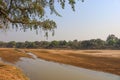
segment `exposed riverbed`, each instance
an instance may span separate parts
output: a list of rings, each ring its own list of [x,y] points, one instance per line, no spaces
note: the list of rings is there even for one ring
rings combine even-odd
[[[80,68],[68,65],[61,64],[48,61],[43,60],[38,58],[34,55],[30,53],[29,54],[33,56],[33,60],[32,58],[24,58],[22,57],[20,61],[19,61],[14,65],[16,66],[23,70],[24,73],[32,80],[120,80],[120,76],[119,76],[112,74],[101,72],[90,70],[82,68]]]

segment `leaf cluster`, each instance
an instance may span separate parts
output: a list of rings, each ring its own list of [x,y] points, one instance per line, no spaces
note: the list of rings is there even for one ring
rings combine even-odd
[[[48,8],[49,8],[51,12],[49,13],[54,14],[58,15],[56,16],[61,16],[57,11],[55,8],[56,7],[55,5],[57,2],[60,6],[61,4],[62,9],[64,9],[65,8],[66,0],[0,0],[0,28],[5,28],[5,29],[9,27],[11,23],[13,27],[17,29],[20,28],[18,29],[23,29],[25,31],[26,29],[37,30],[40,28],[46,32],[46,35],[48,31],[50,31],[54,32],[54,30],[57,26],[58,25],[54,22],[56,21],[51,20],[46,17],[45,18],[46,13],[45,9]],[[73,9],[74,12],[75,10],[75,6],[76,0],[68,0],[69,4],[70,4],[72,9]]]

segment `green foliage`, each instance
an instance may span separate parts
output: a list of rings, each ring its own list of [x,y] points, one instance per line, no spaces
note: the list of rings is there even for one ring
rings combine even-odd
[[[115,48],[120,49],[120,39],[118,39],[115,45]]]
[[[5,42],[0,41],[0,47],[5,48],[3,47],[12,48],[51,48],[49,49],[54,48],[69,49],[120,49],[120,39],[116,37],[114,36],[116,35],[110,35],[108,36],[106,41],[99,39],[93,39],[89,40],[77,41],[79,40],[68,41],[68,42],[64,40],[62,41],[57,41],[55,40],[50,42],[46,41],[39,41],[31,42],[27,41],[23,42],[19,42],[11,41],[7,43]]]
[[[108,36],[106,42],[106,44],[110,47],[114,47],[116,44],[118,40],[118,38],[114,35],[112,34]]]
[[[67,41],[64,40],[62,41],[57,42],[60,44],[58,44],[60,48],[66,48],[68,46]]]
[[[16,46],[16,42],[15,41],[11,41],[7,43],[7,47],[10,48],[15,48]]]
[[[93,39],[89,40],[83,41],[81,43],[81,48],[86,49],[103,49],[105,46],[105,41],[104,41],[100,39]]]
[[[79,49],[80,47],[80,41],[74,40],[73,41],[69,41],[68,43],[68,47],[74,49]]]
[[[39,48],[47,48],[48,47],[50,43],[46,41],[37,42],[40,44],[38,44]]]
[[[54,30],[57,26],[55,22],[56,21],[51,20],[46,17],[47,13],[45,13],[50,10],[45,11],[47,10],[45,9],[48,8],[50,9],[51,14],[56,14],[57,16],[61,16],[57,11],[55,8],[56,7],[55,4],[61,5],[62,9],[64,9],[66,2],[66,0],[0,0],[0,28],[5,28],[5,29],[9,27],[10,24],[12,24],[13,28],[18,29],[24,29],[22,30],[26,31],[26,29],[37,30],[40,28],[45,31],[47,37],[48,35],[48,31],[52,31],[54,34]],[[75,7],[74,7],[76,2],[78,1],[74,0],[68,0],[69,4],[70,4],[72,9],[74,10],[72,11],[75,11]]]
[[[59,44],[59,42],[54,40],[54,41],[51,42],[49,46],[49,48],[57,48]]]
[[[0,46],[1,48],[6,47],[6,43],[2,41],[0,41]]]
[[[17,42],[16,44],[16,48],[25,48],[25,44],[22,42]]]

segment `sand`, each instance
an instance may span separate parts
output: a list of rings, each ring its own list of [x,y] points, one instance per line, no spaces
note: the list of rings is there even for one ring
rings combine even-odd
[[[37,56],[37,57],[45,60],[57,62],[65,64],[67,64],[79,67],[95,70],[100,71],[106,72],[118,75],[120,75],[120,50],[59,50],[55,49],[57,50],[43,49],[26,49],[26,51],[31,52]]]

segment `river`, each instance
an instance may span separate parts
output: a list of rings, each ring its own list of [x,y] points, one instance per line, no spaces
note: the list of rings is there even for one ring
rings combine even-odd
[[[38,58],[34,55],[30,53],[29,54],[33,56],[34,59],[30,58],[20,58],[22,59],[15,64],[14,65],[20,68],[30,79],[31,80],[120,80],[120,76],[119,76],[112,74],[96,71],[91,70],[77,67],[69,65],[61,64],[49,61],[46,61]]]

